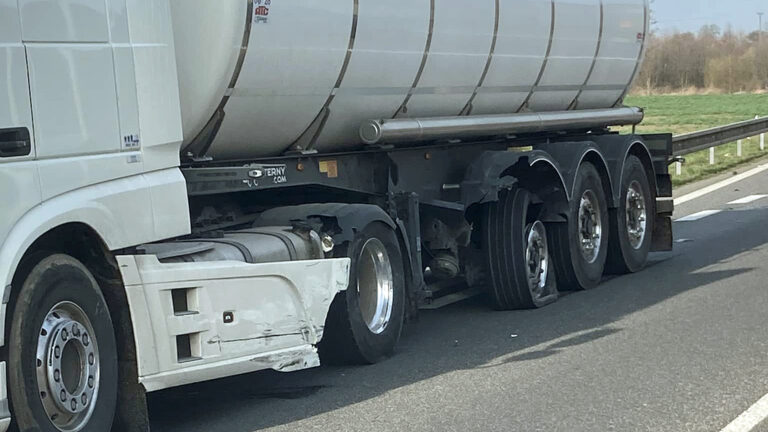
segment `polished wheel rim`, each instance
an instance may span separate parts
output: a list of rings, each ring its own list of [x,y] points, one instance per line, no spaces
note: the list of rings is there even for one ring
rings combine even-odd
[[[359,303],[363,318],[370,331],[375,334],[380,334],[386,330],[392,315],[394,295],[394,284],[392,268],[389,256],[383,243],[379,239],[371,238],[363,245],[358,262],[358,275],[357,282]]]
[[[61,302],[53,307],[46,316],[40,329],[37,347],[36,366],[39,395],[46,413],[52,424],[59,430],[65,432],[74,432],[82,430],[88,423],[93,413],[99,391],[99,368],[100,364],[98,346],[93,327],[85,312],[77,305],[71,302]]]
[[[602,221],[599,204],[596,194],[591,189],[584,192],[580,201],[578,221],[579,223],[579,231],[580,249],[583,257],[589,263],[593,263],[597,260],[602,242]]]
[[[626,204],[626,223],[629,242],[633,249],[637,250],[641,248],[646,237],[647,221],[647,212],[645,198],[643,194],[640,182],[634,181],[630,185],[627,193]]]
[[[549,267],[549,259],[548,248],[545,225],[541,221],[537,221],[527,228],[526,235],[526,268],[529,284],[535,297],[540,298],[544,293],[547,283]]]

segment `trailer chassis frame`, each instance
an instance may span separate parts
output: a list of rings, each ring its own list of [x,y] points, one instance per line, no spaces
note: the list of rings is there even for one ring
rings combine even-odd
[[[420,273],[422,259],[421,214],[426,211],[446,215],[450,218],[463,218],[477,205],[498,200],[499,191],[517,184],[533,190],[547,205],[546,219],[550,222],[561,222],[573,189],[576,172],[584,160],[593,160],[603,172],[610,209],[618,207],[621,191],[614,186],[623,173],[624,162],[630,153],[638,155],[646,165],[655,195],[656,222],[652,249],[658,251],[672,249],[672,187],[667,167],[672,159],[672,136],[667,134],[654,135],[618,134],[603,130],[572,133],[554,133],[507,137],[475,142],[445,141],[404,148],[388,146],[370,147],[360,151],[330,154],[295,154],[249,161],[192,164],[182,167],[190,198],[235,195],[260,203],[264,208],[288,206],[290,202],[279,204],[287,196],[301,196],[300,203],[350,202],[377,205],[389,215],[400,233],[404,253],[408,255],[412,264],[408,285],[411,292],[411,315],[426,291],[423,277]],[[342,241],[350,236],[348,232],[337,237]]]

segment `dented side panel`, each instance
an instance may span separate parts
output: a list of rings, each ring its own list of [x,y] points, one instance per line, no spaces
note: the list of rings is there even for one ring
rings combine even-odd
[[[260,264],[228,262],[161,264],[155,256],[120,256],[118,260],[124,280],[136,336],[140,380],[149,391],[263,369],[289,371],[320,365],[314,346],[320,341],[330,304],[337,293],[347,289],[349,274],[350,259],[340,259]]]

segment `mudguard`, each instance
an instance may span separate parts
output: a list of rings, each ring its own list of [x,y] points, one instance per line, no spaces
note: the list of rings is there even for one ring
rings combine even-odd
[[[608,135],[610,136],[595,137],[595,143],[600,149],[604,158],[608,165],[608,169],[612,180],[612,184],[618,184],[622,176],[627,158],[633,149],[639,149],[639,156],[642,162],[647,166],[653,167],[652,156],[647,146],[639,136],[633,135],[620,135],[622,136]],[[651,174],[649,173],[648,177],[651,184],[651,190],[658,192],[656,173]],[[621,191],[619,188],[613,188],[613,194],[617,204],[620,199]],[[619,143],[618,139],[622,139]]]
[[[518,183],[518,179],[502,174],[516,166],[532,167],[534,161],[543,159],[550,161],[549,155],[545,152],[535,150],[522,152],[506,151],[487,151],[470,164],[466,172],[464,180],[461,185],[462,197],[462,203],[467,207],[476,204],[481,204],[498,201],[500,191],[513,186]]]
[[[608,170],[606,161],[600,149],[594,142],[588,141],[567,141],[563,142],[551,142],[538,145],[536,148],[545,152],[554,160],[560,169],[560,173],[563,178],[569,200],[572,197],[575,185],[576,176],[579,168],[585,159],[591,154],[596,154],[598,158],[602,161],[602,166],[597,166],[598,171],[606,171]],[[608,175],[608,180],[611,185],[613,184],[613,178],[609,170]],[[610,206],[613,207],[613,200],[611,200]]]

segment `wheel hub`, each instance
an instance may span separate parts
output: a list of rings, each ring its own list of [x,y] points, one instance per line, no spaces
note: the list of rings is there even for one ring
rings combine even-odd
[[[94,336],[94,331],[89,319],[80,307],[70,302],[62,302],[53,307],[46,316],[41,327],[37,347],[37,380],[39,393],[45,412],[55,427],[64,432],[75,432],[84,428],[92,414],[98,394],[99,372],[99,359],[97,342]]]
[[[546,236],[546,227],[541,221],[537,221],[527,228],[526,235],[526,267],[529,283],[534,292],[540,295],[546,287],[548,277],[549,261],[548,246]]]
[[[364,320],[370,331],[375,334],[380,334],[385,331],[391,319],[394,303],[394,280],[390,258],[383,243],[379,239],[371,238],[363,245],[358,262],[358,277],[357,284],[359,304]]]
[[[602,221],[599,204],[596,194],[591,190],[586,190],[582,196],[580,202],[578,218],[579,228],[580,251],[587,262],[593,263],[597,260],[602,242]]]
[[[636,250],[641,248],[646,237],[647,221],[647,212],[645,200],[640,184],[634,180],[629,187],[626,200],[626,224],[628,235],[628,239],[631,246]]]

